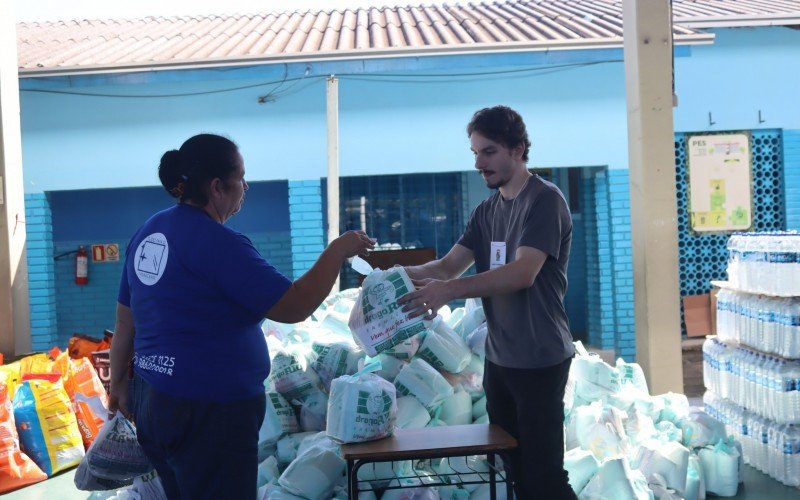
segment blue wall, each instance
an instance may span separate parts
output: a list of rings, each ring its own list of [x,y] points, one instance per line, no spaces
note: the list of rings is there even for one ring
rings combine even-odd
[[[783,133],[784,147],[784,178],[786,210],[786,223],[787,229],[791,229],[800,230],[800,130],[788,130]]]
[[[62,191],[40,194],[29,194],[26,198],[26,211],[32,224],[28,224],[28,261],[31,272],[31,320],[34,349],[42,350],[54,345],[64,346],[71,335],[81,333],[99,337],[106,328],[113,329],[116,299],[122,265],[128,240],[143,222],[155,212],[173,205],[174,201],[160,187],[99,190]],[[243,211],[228,222],[229,226],[249,236],[258,250],[283,273],[292,276],[292,257],[289,222],[288,187],[286,182],[252,182],[247,193]],[[74,284],[74,252],[81,244],[87,248],[98,243],[120,243],[121,257],[119,262],[96,263],[89,259],[89,284],[81,286]],[[50,242],[47,241],[47,225],[50,220]]]

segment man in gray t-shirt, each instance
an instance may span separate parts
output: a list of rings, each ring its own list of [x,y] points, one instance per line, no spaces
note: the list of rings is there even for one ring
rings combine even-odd
[[[573,222],[566,201],[556,186],[528,172],[527,164],[530,142],[521,116],[509,107],[497,106],[476,112],[467,128],[476,167],[490,188],[499,190],[475,209],[461,238],[444,258],[419,266],[407,267],[407,272],[419,289],[399,299],[411,316],[434,317],[438,309],[453,299],[481,297],[488,326],[484,380],[489,420],[503,428],[518,440],[518,450],[504,458],[518,498],[575,498],[563,466],[563,398],[574,348],[564,305]],[[477,272],[474,276],[460,277],[474,262]]]

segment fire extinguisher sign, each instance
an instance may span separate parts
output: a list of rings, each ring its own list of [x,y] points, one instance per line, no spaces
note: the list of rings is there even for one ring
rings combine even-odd
[[[94,263],[109,262],[114,262],[119,261],[119,244],[115,243],[109,244],[93,244],[91,248],[92,258]]]

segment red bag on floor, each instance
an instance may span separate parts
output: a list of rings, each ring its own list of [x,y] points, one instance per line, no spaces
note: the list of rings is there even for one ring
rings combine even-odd
[[[0,494],[34,483],[47,479],[47,475],[25,454],[21,451],[13,413],[12,403],[9,397],[6,383],[0,382]]]

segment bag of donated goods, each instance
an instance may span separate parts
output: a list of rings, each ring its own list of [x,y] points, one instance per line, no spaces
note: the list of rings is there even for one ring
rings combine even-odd
[[[5,377],[0,376],[0,494],[16,489],[20,487],[47,479],[47,475],[25,454],[21,451],[13,413],[12,403],[9,397],[7,385],[1,379]]]
[[[330,385],[332,380],[343,375],[351,375],[358,371],[358,363],[365,355],[356,345],[349,341],[329,336],[314,339],[311,345],[312,352],[311,359],[311,366],[320,378],[326,390],[330,390]]]
[[[433,321],[430,329],[425,331],[421,345],[416,355],[429,363],[434,368],[452,373],[459,373],[469,364],[472,354],[464,340],[451,329],[446,324],[440,317],[436,317]]]
[[[318,391],[321,386],[320,378],[309,365],[307,357],[311,352],[304,350],[302,346],[287,346],[277,351],[271,361],[271,369],[268,379],[280,394],[289,401],[299,400]]]
[[[284,435],[299,432],[299,427],[298,422],[294,411],[288,401],[276,391],[268,389],[266,392],[266,411],[263,423],[259,431],[259,443],[270,443],[275,442]]]
[[[54,382],[41,379],[23,380],[18,387],[13,401],[14,415],[17,429],[23,450],[48,476],[78,464],[85,454],[82,438],[69,399],[60,379]]]
[[[437,407],[448,397],[454,394],[454,389],[438,371],[425,361],[415,356],[410,363],[402,368],[396,377],[394,383],[400,396],[414,395],[430,412]]]
[[[414,290],[414,286],[403,267],[395,267],[385,271],[374,270],[366,277],[349,319],[349,326],[356,342],[368,355],[372,357],[424,331],[425,327],[423,317],[409,318],[397,301],[401,297]]]
[[[302,444],[296,459],[290,463],[281,475],[278,482],[283,489],[292,494],[311,500],[321,500],[329,498],[335,487],[343,477],[346,467],[346,461],[339,456],[339,446],[328,438],[318,438],[312,436],[304,441],[311,443],[307,448]],[[320,433],[323,437],[325,433]]]
[[[368,371],[378,368],[376,363],[351,376],[345,375],[333,380],[327,408],[327,435],[342,443],[361,442],[382,438],[392,434],[397,414],[396,390],[393,384]]]

